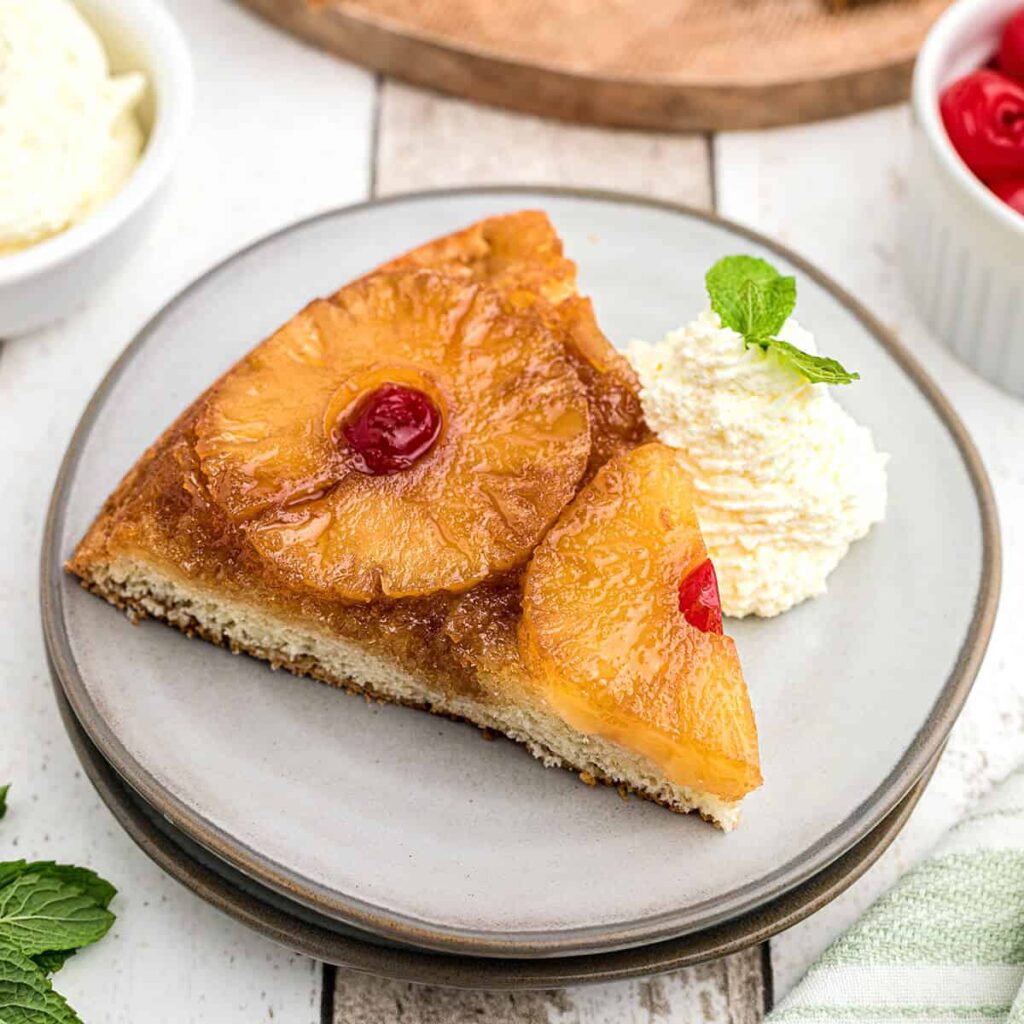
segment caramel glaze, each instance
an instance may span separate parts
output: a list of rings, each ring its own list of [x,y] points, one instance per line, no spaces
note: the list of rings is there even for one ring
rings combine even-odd
[[[352,604],[308,592],[266,562],[211,498],[194,447],[193,425],[201,412],[206,395],[184,413],[125,477],[80,545],[67,568],[88,583],[92,566],[111,563],[120,555],[140,554],[173,577],[184,576],[189,582],[225,598],[265,608],[285,619],[318,626],[322,631],[357,641],[372,653],[397,661],[402,667],[450,691],[478,695],[491,677],[523,674],[517,643],[521,591],[519,571],[491,579],[461,594],[439,592],[425,597]],[[616,451],[633,445],[633,437],[646,434],[635,393],[594,371],[587,389],[592,401],[606,411],[593,419],[592,440],[595,468]],[[622,424],[615,431],[599,426],[604,423]]]
[[[89,587],[93,569],[137,553],[175,578],[183,576],[192,584],[224,598],[264,608],[283,618],[358,642],[364,648],[445,689],[474,696],[492,688],[493,681],[526,677],[518,652],[517,632],[521,614],[521,570],[491,579],[460,594],[439,592],[426,597],[353,604],[310,592],[265,561],[211,498],[195,450],[194,425],[210,392],[205,393],[174,423],[123,479],[67,565]],[[610,457],[652,438],[640,408],[637,382],[631,367],[600,332],[590,302],[575,295],[575,265],[562,257],[561,243],[545,214],[527,211],[491,219],[412,251],[382,269],[413,265],[427,266],[503,288],[518,301],[538,309],[563,338],[567,352],[586,390],[591,423],[591,455],[580,488]]]
[[[463,693],[477,690],[475,671],[453,652],[444,628],[459,597],[442,593],[423,598],[355,605],[313,594],[275,570],[249,543],[242,529],[232,523],[210,497],[195,453],[192,428],[199,409],[197,405],[184,415],[141,460],[106,503],[98,519],[80,545],[67,568],[89,582],[92,566],[116,562],[117,557],[138,555],[172,576],[217,594],[218,598],[264,608],[284,619],[316,627],[326,633],[358,641],[371,652],[397,661],[406,669]],[[494,584],[495,594],[514,591],[519,602],[516,582]]]

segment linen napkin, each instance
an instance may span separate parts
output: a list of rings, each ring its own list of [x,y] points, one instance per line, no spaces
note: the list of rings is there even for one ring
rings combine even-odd
[[[1024,765],[1011,774],[975,810],[953,828],[927,860],[909,872],[814,963],[805,977],[768,1017],[765,1024],[885,1024],[1024,1023]]]

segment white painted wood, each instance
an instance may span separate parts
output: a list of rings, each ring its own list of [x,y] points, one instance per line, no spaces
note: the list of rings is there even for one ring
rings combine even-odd
[[[762,1018],[763,998],[760,951],[756,949],[690,970],[641,980],[550,991],[514,993],[502,992],[462,992],[384,982],[351,972],[337,972],[334,1024],[573,1024],[676,1024],[689,1021],[711,1024],[756,1024]]]
[[[375,193],[382,195],[423,188],[471,184],[508,183],[574,185],[636,192],[703,207],[711,206],[708,144],[704,136],[620,131],[574,126],[494,109],[385,81],[381,93]]]
[[[187,1022],[312,1024],[320,1019],[320,965],[290,954],[220,915],[170,879],[137,850],[99,801],[78,769],[52,699],[38,623],[37,562],[47,500],[60,457],[82,408],[105,369],[140,326],[183,284],[243,244],[296,218],[364,197],[368,189],[373,77],[289,41],[231,3],[211,0],[168,0],[191,42],[198,82],[197,114],[188,148],[148,245],[82,312],[55,329],[4,344],[0,356],[0,611],[5,631],[0,653],[0,781],[12,783],[9,814],[0,825],[0,859],[23,855],[71,860],[95,867],[119,886],[117,925],[104,941],[70,961],[56,982],[85,1020],[125,1024],[183,1024]]]
[[[820,913],[772,942],[777,997],[784,995],[817,954],[934,842],[944,830],[1024,756],[1024,676],[1021,672],[1017,624],[1024,613],[1024,478],[1021,448],[1024,443],[1024,404],[995,389],[959,364],[924,327],[910,304],[897,264],[898,223],[904,195],[915,186],[904,171],[909,122],[908,109],[901,107],[822,124],[769,132],[722,135],[715,142],[719,212],[764,231],[810,258],[858,297],[891,327],[939,382],[972,433],[990,472],[999,505],[1004,545],[1004,575],[1001,608],[988,656],[932,783],[906,829],[883,859],[845,895]],[[818,342],[828,352],[828,338]]]

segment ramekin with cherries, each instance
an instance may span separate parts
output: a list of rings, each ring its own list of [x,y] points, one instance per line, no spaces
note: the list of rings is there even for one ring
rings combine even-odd
[[[960,77],[943,90],[940,97],[941,116],[952,145],[971,171],[1008,205],[1024,216],[1024,3],[1003,26],[997,51],[985,66]]]
[[[913,75],[911,144],[899,252],[908,289],[922,318],[961,360],[1003,389],[1024,396],[1024,176],[1024,0],[956,0],[934,24],[920,51]]]

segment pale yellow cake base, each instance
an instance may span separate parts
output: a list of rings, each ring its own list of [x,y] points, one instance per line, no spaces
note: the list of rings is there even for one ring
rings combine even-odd
[[[632,792],[680,813],[696,811],[723,830],[731,830],[739,820],[739,805],[668,781],[650,761],[606,740],[577,732],[556,716],[536,690],[513,676],[484,679],[472,690],[443,687],[425,673],[421,675],[367,650],[352,639],[316,630],[307,623],[289,622],[272,611],[213,593],[183,576],[176,579],[167,569],[136,555],[117,557],[109,563],[90,559],[88,564],[73,566],[86,587],[136,617],[147,616],[162,620],[185,632],[261,659],[281,668],[378,700],[421,708],[498,732],[519,743],[546,765],[577,771],[585,782],[601,781]]]

